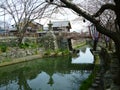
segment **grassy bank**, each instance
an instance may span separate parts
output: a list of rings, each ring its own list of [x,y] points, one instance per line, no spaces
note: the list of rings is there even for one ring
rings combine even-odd
[[[82,83],[82,85],[81,85],[79,90],[88,90],[88,89],[91,85],[92,81],[93,82],[94,75],[95,74],[91,73],[88,78],[84,81]]]
[[[75,48],[79,48],[86,45],[86,41],[82,42],[80,42],[80,43],[72,47]]]
[[[19,63],[28,61],[41,58],[47,57],[51,57],[60,56],[69,55],[69,50],[65,50],[61,51],[58,50],[54,51],[49,50],[47,51],[46,51],[42,54],[40,54],[28,56],[23,57],[19,58],[11,59],[6,57],[5,60],[0,61],[0,67],[5,66],[6,66]]]
[[[5,61],[0,63],[0,67],[5,66],[6,66],[19,63],[28,61],[40,58],[42,58],[42,55],[31,55],[33,56],[28,56],[20,58],[18,58],[10,60],[5,60],[7,61],[3,60]]]
[[[79,90],[88,90],[91,85],[92,84],[95,77],[96,77],[96,73],[98,72],[99,68],[98,64],[97,66],[96,64],[93,71],[85,81],[83,81],[81,85]]]
[[[95,58],[94,63],[95,65],[93,71],[92,72],[86,80],[82,82],[81,86],[80,86],[79,90],[88,90],[91,85],[93,82],[94,78],[95,78],[97,73],[100,69],[99,63],[100,65],[100,59],[98,55],[95,55],[95,56],[94,60]]]

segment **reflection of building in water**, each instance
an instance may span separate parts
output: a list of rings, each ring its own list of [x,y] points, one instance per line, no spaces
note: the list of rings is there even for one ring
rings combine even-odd
[[[73,47],[73,48],[78,45],[80,45],[80,44],[85,42],[87,40],[83,38],[78,38],[80,39],[72,40],[74,39],[71,40]]]
[[[51,87],[54,83],[54,81],[52,77],[52,76],[50,76],[48,84],[50,84]]]
[[[81,49],[82,53],[86,53],[86,48],[81,48],[80,51]]]
[[[5,68],[1,67],[0,69],[0,90],[4,90],[2,89],[1,88],[3,88],[3,82],[5,82],[4,86],[8,86],[10,89],[10,87],[14,87],[16,88],[12,90],[18,90],[18,88],[22,90],[39,90],[41,87],[41,90],[50,90],[50,88],[58,87],[55,89],[51,89],[54,90],[63,90],[63,89],[65,86],[63,80],[67,82],[67,86],[68,85],[71,87],[73,87],[69,85],[73,82],[66,81],[66,75],[72,77],[71,75],[79,74],[78,72],[82,70],[83,70],[83,72],[87,70],[90,71],[92,70],[92,68],[88,68],[91,66],[82,65],[84,66],[77,64],[71,64],[71,57],[67,56],[63,56],[65,57],[54,57],[46,58],[39,60],[34,60],[29,62],[16,64],[17,65],[8,66]],[[64,86],[63,87],[59,85],[57,86],[56,86],[57,84],[55,83],[59,83]],[[67,90],[73,90],[71,89],[64,89]],[[46,86],[47,89],[43,88]],[[56,89],[59,87],[61,89]],[[60,79],[58,80],[58,77]],[[68,81],[68,76],[67,78]],[[60,81],[61,82],[57,82],[59,81]],[[5,90],[7,89],[3,89]],[[74,90],[76,90],[75,88]],[[2,76],[3,75],[5,76]]]
[[[72,58],[72,63],[78,63],[81,64],[79,63],[84,64],[82,63],[92,64],[94,60],[94,58],[91,52],[89,47],[86,47],[88,48],[81,50],[80,48],[79,56],[75,58]],[[85,52],[82,52],[83,51]]]

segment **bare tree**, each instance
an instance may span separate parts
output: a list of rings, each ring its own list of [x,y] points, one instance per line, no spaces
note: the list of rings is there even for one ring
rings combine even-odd
[[[109,30],[115,30],[115,20],[116,16],[114,12],[111,10],[105,10],[101,15],[97,17],[99,20],[101,24],[102,25]],[[91,2],[90,1],[92,0],[87,0],[86,4],[87,2],[87,5],[84,5],[88,7],[85,7],[87,11],[91,13],[92,15],[95,11],[96,13],[98,9],[99,10],[101,6],[106,4],[109,3],[114,3],[113,0],[98,0]],[[112,40],[108,37],[106,35],[102,35],[103,38],[101,39],[105,39],[104,40],[106,44],[106,48],[107,46],[110,51],[112,47],[111,48],[112,42]],[[91,7],[92,5],[92,9]]]
[[[79,1],[73,0],[5,0],[5,4],[4,2],[1,6],[1,8],[5,10],[11,15],[15,22],[17,28],[20,34],[21,40],[20,38],[20,42],[21,42],[27,27],[28,23],[29,22],[36,19],[41,18],[45,16],[49,16],[56,11],[56,9],[60,7],[67,8],[71,9],[73,12],[79,16],[81,16],[83,17],[95,25],[97,29],[97,31],[107,36],[113,40],[115,44],[116,53],[119,60],[119,68],[120,66],[120,0],[88,0],[88,3],[91,3],[88,8],[92,8],[92,11],[88,9],[85,8],[84,5],[82,6],[83,3],[80,2],[80,0]],[[106,26],[110,16],[110,11],[114,12],[115,13],[111,16],[113,17],[111,21],[113,21],[113,23],[115,26],[115,28],[109,28]],[[120,85],[120,77],[119,79],[120,73],[120,69],[118,75],[116,82],[115,80],[115,82]],[[20,23],[23,19],[24,21],[23,27],[20,27],[18,23]],[[96,7],[97,4],[99,8],[94,8],[94,6]],[[104,21],[101,24],[100,20]],[[101,17],[102,19],[98,20],[100,19],[97,17]],[[106,12],[108,13],[104,14],[102,14]],[[47,2],[47,4],[44,3]],[[45,9],[48,8],[47,10]],[[104,16],[105,14],[105,18]],[[48,13],[45,13],[46,12]],[[97,13],[94,13],[95,12]]]
[[[63,7],[71,9],[73,11],[80,16],[82,16],[86,19],[88,20],[96,26],[98,32],[99,32],[109,37],[113,40],[115,44],[116,54],[119,60],[119,67],[120,65],[120,0],[114,0],[106,3],[103,2],[103,0],[102,1],[100,0],[96,0],[96,4],[98,3],[102,3],[100,2],[104,3],[100,5],[99,7],[100,7],[96,12],[96,13],[89,12],[85,10],[80,6],[77,5],[76,2],[69,0],[47,0],[48,2],[48,3],[59,6],[59,7]],[[98,19],[97,17],[99,17],[107,10],[108,13],[110,10],[114,12],[115,14],[113,15],[115,18],[114,22],[115,28],[112,28],[111,30],[103,25]],[[115,81],[114,82],[119,85],[120,85],[120,81],[119,83],[120,79],[119,77],[120,75],[120,69],[119,72],[116,74],[118,74]],[[89,1],[93,2],[93,0],[92,1],[90,0]],[[105,21],[105,16],[104,19]],[[93,4],[92,6],[94,6]]]
[[[48,8],[48,5],[44,2],[41,0],[3,0],[5,1],[1,3],[0,7],[2,10],[6,12],[7,13],[3,13],[4,14],[6,14],[6,16],[11,17],[13,19],[15,24],[15,28],[17,29],[19,39],[19,43],[22,43],[23,38],[26,31],[28,27],[28,24],[33,21],[37,19],[39,19],[43,18],[47,16],[47,14],[43,14],[46,12],[46,8]],[[2,12],[1,14],[2,16]]]

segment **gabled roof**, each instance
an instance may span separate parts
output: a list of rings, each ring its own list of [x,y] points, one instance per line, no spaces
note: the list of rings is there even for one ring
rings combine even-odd
[[[55,21],[57,22],[52,22],[53,26],[52,24],[52,27],[67,27],[71,28],[71,26],[70,21]]]
[[[43,25],[37,22],[33,21],[31,22],[36,25],[40,25],[43,26]]]

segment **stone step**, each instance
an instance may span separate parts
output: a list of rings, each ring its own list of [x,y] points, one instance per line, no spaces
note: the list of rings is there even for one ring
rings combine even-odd
[[[95,77],[95,80],[100,80],[100,77]]]
[[[101,77],[101,73],[97,73],[96,75],[97,77]]]
[[[96,80],[95,82],[96,84],[100,84],[102,82],[100,80]]]
[[[115,64],[111,64],[110,67],[113,68],[119,68],[119,66]]]
[[[87,90],[95,90],[95,89],[91,87]]]
[[[96,88],[94,89],[98,88],[98,84],[94,83],[92,84],[92,88]]]

